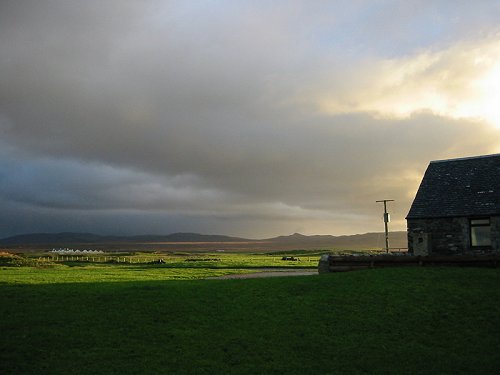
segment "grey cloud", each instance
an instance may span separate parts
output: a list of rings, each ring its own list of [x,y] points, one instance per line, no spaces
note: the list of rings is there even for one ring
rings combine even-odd
[[[48,231],[49,224],[35,224],[26,218],[31,215],[58,228],[95,228],[105,232],[133,230],[139,232],[194,230],[243,235],[288,231],[326,232],[335,233],[377,230],[380,207],[373,201],[383,198],[397,199],[396,215],[403,218],[428,160],[490,152],[495,146],[497,131],[479,123],[463,120],[453,120],[428,113],[418,113],[407,119],[382,119],[365,112],[331,116],[319,114],[293,99],[309,81],[334,76],[341,83],[347,57],[336,57],[342,43],[326,48],[322,34],[328,32],[329,12],[321,15],[318,28],[314,23],[319,12],[300,2],[291,7],[230,5],[226,8],[200,8],[185,2],[108,2],[9,2],[2,3],[0,14],[0,145],[4,145],[0,165],[0,202],[18,222],[18,228],[37,227]],[[335,18],[336,35],[342,39],[342,19]],[[347,12],[357,13],[362,4],[354,4]],[[120,222],[120,229],[110,222]]]
[[[21,204],[41,207],[71,210],[111,210],[115,209],[164,210],[174,211],[181,207],[184,213],[196,208],[201,211],[205,201],[214,204],[222,199],[220,193],[198,185],[199,177],[186,175],[171,176],[159,175],[152,175],[142,172],[116,168],[105,165],[87,164],[73,161],[48,158],[20,162],[9,158],[5,153],[0,168],[0,198]]]

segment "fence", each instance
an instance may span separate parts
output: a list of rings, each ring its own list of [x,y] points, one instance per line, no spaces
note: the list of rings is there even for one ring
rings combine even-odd
[[[130,256],[102,255],[98,256],[78,255],[61,255],[57,254],[55,255],[38,257],[38,261],[43,262],[75,262],[98,263],[115,263],[138,264],[164,263],[191,262],[208,262],[237,263],[246,262],[244,263],[263,262],[276,265],[279,265],[311,263],[317,264],[319,257],[288,257],[285,259],[281,256],[270,256],[265,259],[261,257],[251,258],[253,257],[247,257],[243,260],[227,258],[222,255],[220,259],[188,256],[187,257],[155,256]]]
[[[92,256],[70,255],[57,255],[53,256],[43,256],[38,258],[39,261],[64,262],[83,262],[106,263],[127,263],[131,264],[136,263],[144,263],[161,262],[163,258],[155,257],[138,257],[104,256]]]

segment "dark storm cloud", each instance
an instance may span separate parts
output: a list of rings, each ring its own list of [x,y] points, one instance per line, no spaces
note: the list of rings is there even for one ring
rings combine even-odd
[[[341,53],[351,35],[356,58],[362,53],[362,45],[375,40],[356,34],[343,34],[344,24],[328,5],[309,6],[300,2],[284,5],[226,3],[113,1],[97,2],[50,1],[5,1],[0,8],[0,88],[0,201],[19,224],[4,233],[39,228],[49,230],[50,225],[34,225],[29,216],[53,223],[53,228],[86,228],[97,231],[169,232],[183,229],[247,235],[297,231],[338,233],[374,230],[379,223],[376,199],[391,198],[398,200],[397,213],[402,220],[428,160],[488,152],[494,148],[497,131],[479,121],[452,119],[427,112],[415,113],[405,118],[386,118],[373,113],[323,113],[300,97],[318,82],[339,82],[336,93],[350,82],[343,80],[343,71],[352,67],[352,61]],[[362,3],[347,6],[346,13],[358,14]],[[407,48],[424,42],[412,40],[407,42]]]

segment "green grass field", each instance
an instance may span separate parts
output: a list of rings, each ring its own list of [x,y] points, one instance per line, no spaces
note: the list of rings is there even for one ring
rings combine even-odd
[[[500,269],[449,268],[406,268],[380,269],[313,276],[239,280],[170,280],[162,273],[173,269],[158,267],[143,268],[132,265],[82,265],[42,268],[20,267],[0,267],[0,374],[351,374],[500,374]],[[201,268],[177,268],[179,272],[206,272]]]
[[[292,269],[301,268],[316,269],[319,261],[319,253],[302,253],[294,254],[296,261],[283,261],[281,255],[232,253],[226,254],[211,253],[195,254],[184,253],[176,254],[158,254],[144,253],[98,256],[88,256],[76,255],[60,257],[44,254],[25,256],[6,255],[0,257],[0,283],[14,283],[27,284],[124,281],[182,280],[201,279],[226,275],[255,272],[261,269],[273,269],[277,268]],[[163,263],[156,263],[160,258]]]

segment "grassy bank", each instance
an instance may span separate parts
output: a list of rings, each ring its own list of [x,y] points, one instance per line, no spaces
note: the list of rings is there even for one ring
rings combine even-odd
[[[243,280],[158,281],[14,284],[6,282],[0,285],[0,374],[168,373],[173,374],[354,374],[358,373],[401,374],[495,374],[500,372],[500,287],[500,269],[426,268],[382,269],[307,277]]]

